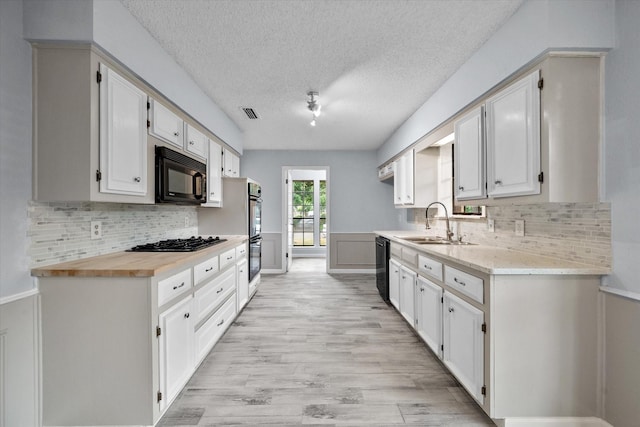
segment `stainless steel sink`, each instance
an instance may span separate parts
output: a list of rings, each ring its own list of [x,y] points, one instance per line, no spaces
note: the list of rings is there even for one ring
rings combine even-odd
[[[405,237],[401,236],[395,236],[412,243],[418,244],[449,245],[472,245],[474,244],[466,241],[451,240],[447,240],[441,237],[413,236],[409,236]]]

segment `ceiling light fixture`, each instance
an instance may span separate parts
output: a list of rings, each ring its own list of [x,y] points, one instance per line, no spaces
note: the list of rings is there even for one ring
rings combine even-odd
[[[307,94],[308,98],[307,102],[308,108],[312,113],[313,117],[310,123],[311,127],[316,125],[316,118],[320,116],[321,112],[321,105],[317,102],[318,92],[313,91],[309,91]]]

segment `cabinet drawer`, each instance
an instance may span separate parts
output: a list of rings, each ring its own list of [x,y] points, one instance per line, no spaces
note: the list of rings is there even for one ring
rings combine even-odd
[[[476,301],[483,304],[483,279],[477,277],[448,266],[445,266],[445,283],[455,289],[470,297]]]
[[[438,280],[442,281],[443,275],[442,267],[442,263],[422,255],[418,255],[418,267],[421,272]]]
[[[190,290],[192,286],[191,273],[191,269],[187,269],[168,278],[162,280],[158,282],[158,308],[177,296]]]
[[[194,284],[196,285],[214,275],[219,271],[218,266],[218,256],[215,256],[201,263],[194,266]]]
[[[243,244],[235,248],[235,255],[236,259],[239,259],[244,256],[247,252],[247,248],[246,244]]]
[[[203,320],[205,318],[232,293],[235,292],[235,269],[230,269],[212,281],[207,285],[195,292],[195,306],[196,322]]]
[[[235,248],[227,251],[221,254],[219,258],[220,270],[222,270],[226,267],[234,262],[236,258],[236,250]]]
[[[418,263],[418,252],[412,249],[406,247],[402,247],[402,255],[401,259],[406,263],[414,267],[417,267]]]
[[[223,306],[200,327],[195,333],[195,344],[196,362],[201,361],[215,344],[227,328],[234,320],[236,313],[236,300],[234,295],[225,302]]]

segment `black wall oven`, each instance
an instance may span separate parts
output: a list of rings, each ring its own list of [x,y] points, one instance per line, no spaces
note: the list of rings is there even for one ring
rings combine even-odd
[[[252,182],[248,182],[249,213],[248,218],[249,248],[249,282],[260,272],[261,266],[261,247],[262,243],[261,228],[261,217],[262,207],[261,188],[259,184]]]
[[[160,203],[191,204],[200,204],[206,202],[206,165],[194,159],[164,147],[155,146],[155,164],[156,186],[155,202]]]

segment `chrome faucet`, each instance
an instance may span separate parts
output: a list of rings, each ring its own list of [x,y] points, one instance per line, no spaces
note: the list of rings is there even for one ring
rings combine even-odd
[[[432,205],[437,204],[441,205],[444,209],[445,210],[446,224],[446,231],[447,241],[451,241],[454,233],[451,231],[449,218],[447,209],[445,205],[442,203],[437,201],[431,203],[427,206],[425,215],[426,217],[426,229],[430,229],[429,221],[428,216],[428,210]]]

